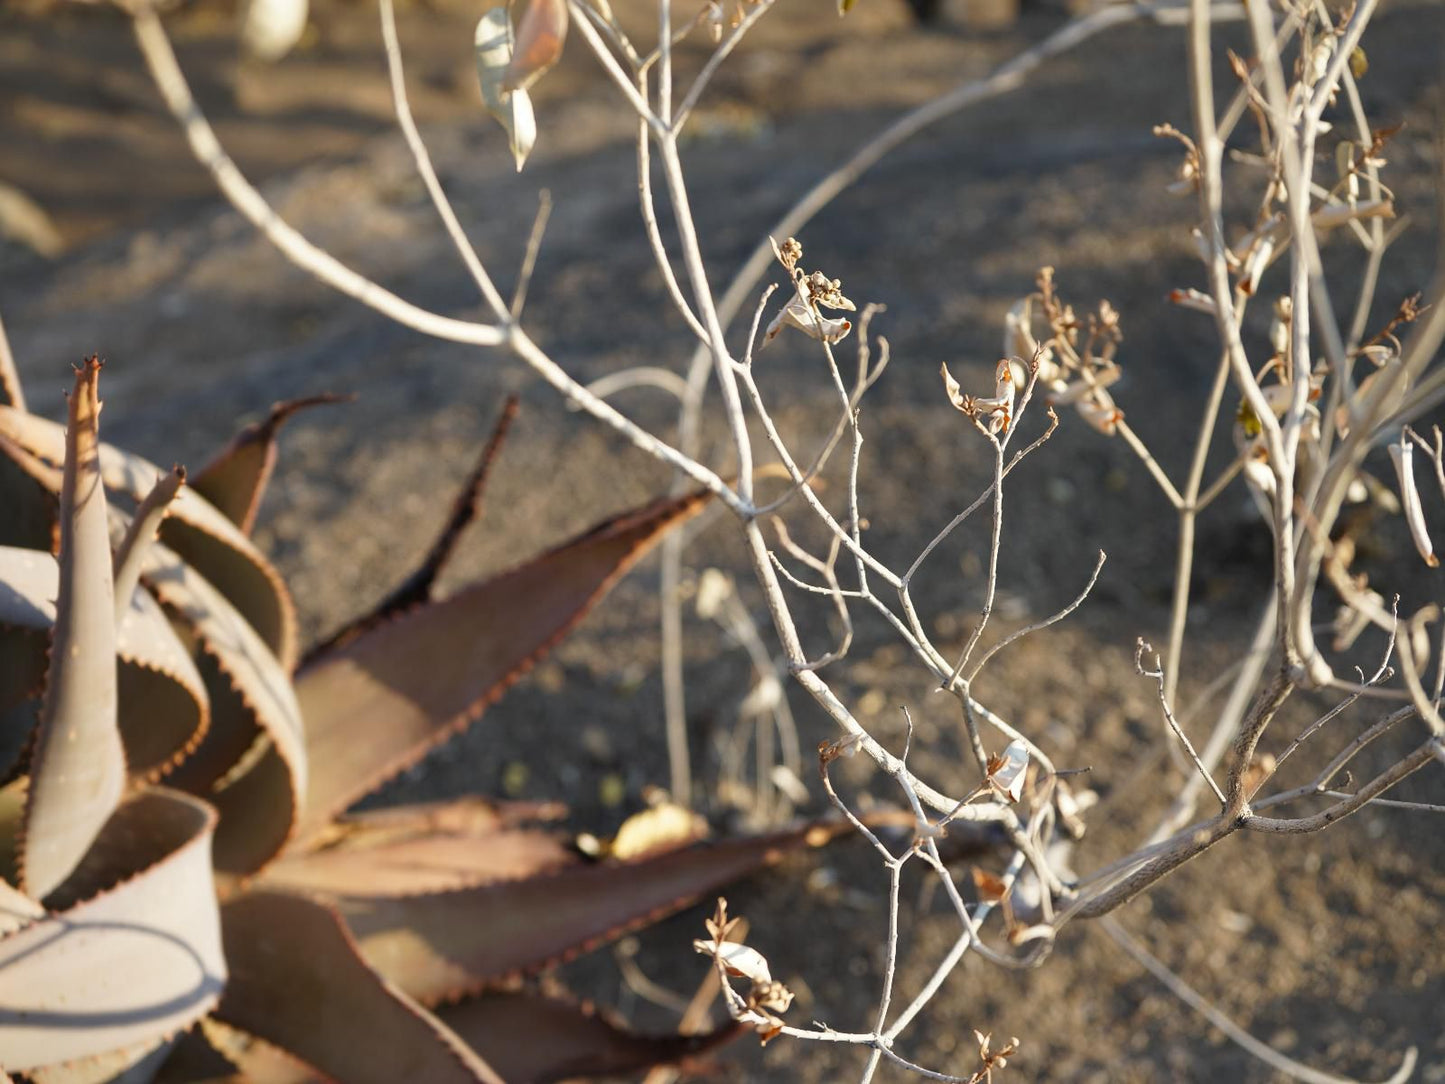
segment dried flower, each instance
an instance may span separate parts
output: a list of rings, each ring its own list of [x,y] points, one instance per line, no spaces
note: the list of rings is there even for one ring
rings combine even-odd
[[[996,435],[1001,432],[1006,432],[1012,423],[1016,380],[1012,363],[1009,359],[1002,359],[996,367],[995,395],[991,397],[975,397],[962,392],[961,387],[948,370],[945,362],[940,368],[949,400],[961,412],[979,422],[986,418],[989,432]]]
[[[776,256],[781,264],[789,273],[793,272],[803,254],[801,243],[795,238],[789,237],[780,246],[770,238]]]

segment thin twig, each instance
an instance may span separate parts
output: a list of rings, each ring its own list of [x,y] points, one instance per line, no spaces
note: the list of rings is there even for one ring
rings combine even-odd
[[[1233,1022],[1131,937],[1117,920],[1106,915],[1100,925],[1124,951],[1182,1001],[1198,1012],[1229,1039],[1275,1070],[1306,1084],[1360,1084],[1357,1080],[1324,1073],[1304,1065],[1280,1053]],[[1417,1049],[1412,1045],[1406,1050],[1400,1067],[1383,1084],[1403,1084],[1412,1074],[1417,1058]]]

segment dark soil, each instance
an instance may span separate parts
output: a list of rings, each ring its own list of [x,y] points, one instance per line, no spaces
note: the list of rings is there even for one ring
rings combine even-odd
[[[667,486],[667,472],[566,405],[508,357],[427,341],[339,297],[289,266],[216,197],[155,98],[122,19],[102,9],[0,10],[0,177],[42,204],[71,248],[48,264],[13,245],[0,248],[0,303],[35,409],[57,416],[71,361],[104,354],[107,437],[161,462],[200,463],[239,425],[279,399],[325,390],[357,391],[356,404],[311,412],[294,423],[258,536],[292,584],[309,634],[319,635],[390,589],[421,555],[509,390],[525,407],[452,582],[505,566]],[[803,233],[809,263],[841,278],[854,299],[881,301],[894,361],[864,408],[863,499],[875,552],[903,563],[988,480],[985,448],[940,394],[938,363],[985,387],[1007,308],[1046,263],[1081,309],[1107,296],[1124,315],[1120,406],[1169,473],[1182,476],[1216,352],[1211,322],[1162,301],[1169,288],[1203,284],[1188,233],[1195,204],[1166,195],[1177,147],[1149,135],[1156,122],[1187,126],[1181,30],[1136,26],[1113,31],[1054,63],[1025,89],[938,124],[877,168]],[[1253,1035],[1328,1073],[1380,1080],[1416,1044],[1422,1081],[1445,1082],[1445,853],[1437,815],[1373,808],[1315,837],[1232,838],[1117,914],[1135,937]],[[1091,599],[1073,618],[998,656],[978,693],[1089,778],[1104,798],[1074,864],[1087,872],[1140,843],[1181,778],[1165,756],[1153,684],[1133,673],[1134,638],[1164,639],[1175,532],[1167,506],[1130,452],[1066,415],[1058,435],[1014,476],[1007,513],[999,632],[1045,617],[1077,594],[1102,547],[1111,558]],[[541,188],[557,203],[531,292],[528,329],[580,380],[639,364],[683,367],[689,346],[639,231],[630,122],[578,42],[539,90],[539,149],[520,177],[476,99],[469,47],[474,8],[437,0],[402,13],[412,95],[443,180],[483,258],[509,289]],[[230,11],[206,3],[173,18],[180,56],[223,137],[281,214],[344,261],[428,308],[467,315],[478,304],[393,130],[374,10],[338,0],[321,4],[307,47],[274,69],[236,60]],[[1058,16],[1035,13],[994,37],[913,26],[902,4],[867,0],[842,24],[823,0],[790,0],[764,20],[718,78],[685,156],[713,279],[723,282],[791,200],[900,109],[985,72],[1056,27]],[[477,790],[569,799],[577,826],[605,832],[665,781],[654,559],[632,575],[560,650],[467,734],[387,791],[396,798]],[[1263,1081],[1275,1078],[1144,973],[1101,930],[1075,922],[1041,969],[1014,973],[969,956],[899,1050],[925,1065],[965,1075],[974,1069],[972,1028],[1024,1041],[1001,1081]],[[865,846],[849,840],[729,893],[798,1000],[789,1018],[853,1031],[870,1025],[881,974],[886,876]],[[1377,125],[1408,124],[1389,150],[1391,185],[1416,225],[1391,253],[1376,305],[1381,318],[1432,272],[1444,6],[1387,4],[1370,35],[1366,106]],[[1203,518],[1184,700],[1240,651],[1268,580],[1267,538],[1238,487]],[[829,675],[883,742],[902,747],[901,703],[917,720],[913,766],[947,790],[972,784],[958,721],[883,626],[861,620],[850,658]],[[687,672],[694,766],[706,786],[749,679],[746,655],[689,614]],[[782,341],[760,360],[765,391],[789,439],[809,448],[832,424],[826,378],[816,354]],[[982,523],[935,555],[918,597],[942,645],[962,644],[981,598]],[[723,1079],[821,1082],[856,1078],[863,1056],[836,1044],[744,1041],[729,1051]],[[903,887],[900,997],[912,996],[958,933],[945,901],[912,870]],[[657,982],[688,992],[704,973],[688,944],[702,929],[696,910],[649,931],[637,959]],[[1371,583],[1421,601],[1442,596],[1439,579],[1416,574],[1403,524],[1382,524]],[[567,977],[651,1028],[674,1021],[627,994],[605,952]],[[735,529],[719,515],[693,541],[688,564],[742,570]],[[672,407],[658,391],[636,390],[617,402],[641,422],[668,430]],[[1341,240],[1327,249],[1343,309],[1352,303],[1358,251]],[[847,794],[892,794],[861,762],[843,761],[836,777]],[[1303,699],[1270,735],[1276,751],[1327,703]],[[805,750],[832,734],[817,709],[793,693]],[[1445,801],[1435,766],[1399,787],[1399,798]],[[1323,737],[1315,762],[1368,718],[1356,708]],[[821,620],[807,628],[814,650],[828,644]]]

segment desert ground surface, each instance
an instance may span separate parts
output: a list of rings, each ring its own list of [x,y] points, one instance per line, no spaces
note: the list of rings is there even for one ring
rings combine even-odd
[[[420,558],[508,392],[524,406],[451,582],[500,569],[668,486],[669,472],[567,406],[531,372],[502,355],[428,341],[335,294],[290,266],[218,198],[161,107],[121,17],[100,7],[0,8],[0,178],[44,207],[64,250],[47,260],[12,242],[0,249],[0,305],[34,408],[57,417],[72,361],[103,354],[106,438],[158,461],[200,465],[234,430],[278,400],[322,391],[356,392],[355,403],[309,412],[289,429],[257,538],[288,578],[312,637],[381,596]],[[1212,322],[1164,302],[1170,288],[1204,284],[1189,234],[1196,204],[1169,194],[1178,148],[1150,134],[1155,123],[1189,126],[1182,29],[1139,24],[1111,30],[1039,70],[1024,88],[939,122],[878,166],[805,229],[806,263],[842,280],[851,298],[888,305],[873,327],[891,342],[891,367],[863,404],[862,497],[874,551],[902,565],[988,481],[989,453],[941,393],[939,362],[982,389],[989,382],[1007,308],[1051,264],[1064,295],[1083,309],[1106,297],[1123,313],[1119,406],[1168,472],[1182,477],[1216,353]],[[1278,1050],[1330,1074],[1382,1080],[1410,1045],[1420,1048],[1415,1080],[1445,1082],[1445,838],[1438,815],[1371,807],[1319,836],[1232,838],[1117,913],[1119,923],[1222,1011]],[[1101,548],[1110,558],[1089,601],[1069,619],[999,655],[977,692],[1086,777],[1102,798],[1073,862],[1085,872],[1138,845],[1182,778],[1168,757],[1153,684],[1133,671],[1135,637],[1163,644],[1174,556],[1174,519],[1138,459],[1065,413],[1060,431],[1010,482],[996,635],[1047,616],[1077,594]],[[528,330],[579,380],[640,364],[683,369],[691,346],[639,230],[631,120],[579,41],[538,89],[539,146],[520,176],[477,98],[470,46],[475,6],[432,0],[400,13],[413,105],[461,221],[506,292],[515,278],[540,189],[556,203],[525,314]],[[275,67],[237,58],[232,10],[207,2],[169,17],[181,60],[233,155],[287,220],[346,262],[423,306],[464,316],[480,311],[472,286],[434,217],[393,121],[374,7],[324,0],[300,51]],[[865,0],[841,23],[824,0],[781,0],[723,69],[702,104],[684,159],[710,274],[722,283],[799,194],[898,112],[990,70],[1061,25],[1063,12],[1028,10],[1014,27],[983,35],[946,21],[921,28],[895,0]],[[665,780],[655,556],[636,570],[561,648],[466,734],[387,790],[391,799],[483,792],[568,800],[576,828],[607,833]],[[1042,968],[1018,973],[970,956],[899,1050],[943,1072],[972,1072],[972,1028],[1023,1041],[1000,1081],[1269,1081],[1276,1075],[1226,1040],[1088,923],[1071,924]],[[788,1018],[853,1031],[872,1022],[883,961],[886,876],[871,851],[851,839],[732,889],[728,897],[798,999]],[[1387,154],[1397,204],[1415,223],[1387,260],[1376,309],[1381,318],[1433,272],[1445,61],[1445,5],[1386,2],[1369,35],[1365,104],[1375,125],[1406,124]],[[1243,646],[1268,581],[1268,536],[1238,485],[1203,517],[1182,693],[1187,704]],[[860,618],[850,656],[830,673],[882,742],[901,749],[905,703],[918,723],[911,764],[947,791],[973,785],[960,722],[884,625]],[[688,718],[701,802],[721,828],[737,821],[718,798],[719,761],[752,678],[745,652],[689,609],[685,623]],[[800,337],[760,356],[763,391],[796,446],[812,447],[833,423],[828,374]],[[963,644],[982,600],[983,523],[960,533],[933,560],[920,595],[924,620],[947,648]],[[713,1067],[714,1079],[819,1082],[855,1079],[865,1059],[847,1046],[740,1040]],[[947,902],[911,868],[902,888],[900,996],[910,996],[957,936]],[[643,934],[636,961],[656,982],[688,994],[702,977],[700,908]],[[1445,598],[1398,522],[1382,524],[1367,559],[1373,582],[1421,601]],[[645,1028],[667,1029],[676,1018],[631,994],[606,949],[564,971],[563,979]],[[687,567],[728,569],[760,622],[735,527],[720,514],[693,535]],[[639,422],[669,432],[676,412],[662,392],[636,388],[615,401]],[[834,734],[819,709],[790,688],[805,753]],[[897,797],[859,758],[838,766],[846,794]],[[1342,242],[1325,250],[1342,297],[1351,299],[1360,253]],[[1398,798],[1445,802],[1445,776],[1432,768],[1406,782]],[[1270,738],[1278,748],[1330,703],[1301,702]],[[703,444],[724,469],[722,423],[710,409]],[[814,651],[829,643],[825,611],[805,609]],[[691,41],[679,50],[684,75],[707,55]],[[647,25],[640,3],[618,6],[627,25]],[[1368,718],[1359,708],[1339,721],[1349,734]],[[812,770],[808,813],[825,811]]]

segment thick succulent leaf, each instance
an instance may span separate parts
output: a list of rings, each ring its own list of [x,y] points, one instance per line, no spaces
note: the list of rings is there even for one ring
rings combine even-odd
[[[331,895],[390,896],[447,891],[533,876],[575,863],[580,856],[557,832],[521,828],[499,830],[480,835],[432,833],[370,844],[346,838],[317,851],[284,856],[265,871],[265,884],[276,887]]]
[[[348,813],[333,823],[334,838],[364,839],[366,844],[389,842],[428,833],[480,835],[502,829],[564,820],[568,814],[567,807],[561,802],[505,801],[474,795],[465,795],[459,798],[378,808]]]
[[[12,441],[0,436],[0,508],[5,509],[5,515],[0,516],[0,544],[39,549],[52,552],[58,547],[58,500],[59,484],[56,470],[40,462]]]
[[[247,536],[252,532],[258,510],[273,471],[277,454],[277,437],[283,424],[300,411],[313,406],[346,401],[349,397],[331,393],[274,403],[266,420],[246,426],[193,480],[192,487],[228,518]]]
[[[120,660],[118,719],[127,762],[133,776],[154,780],[175,764],[203,735],[209,719],[207,694],[199,672],[156,601],[146,592],[134,593],[116,632],[116,652]],[[49,553],[0,546],[0,681],[0,774],[5,770],[7,752],[25,741],[35,716],[14,706],[38,692],[43,681],[50,632],[55,622],[60,567]]]
[[[31,1084],[151,1084],[156,1073],[171,1051],[172,1040],[162,1038],[148,1040],[117,1050],[31,1070],[28,1074]]]
[[[158,479],[155,484],[137,508],[115,551],[114,563],[115,595],[118,622],[124,618],[125,610],[138,587],[145,550],[157,537],[160,526],[177,494],[186,481],[185,468],[176,464],[168,474]]]
[[[0,878],[0,937],[12,933],[33,921],[44,916],[44,908],[36,901],[28,897],[4,880]]]
[[[140,793],[118,809],[70,879],[52,898],[53,912],[0,939],[0,1064],[20,1071],[99,1055],[167,1037],[188,1025],[215,1005],[226,975],[209,854],[215,815],[205,804],[175,792],[156,789]]]
[[[13,887],[19,885],[19,874],[16,865],[16,850],[29,780],[24,775],[0,787],[0,879]]]
[[[0,624],[0,785],[12,780],[23,767],[25,753],[30,747],[38,717],[48,658],[49,640],[48,633]],[[9,593],[0,579],[0,606]]]
[[[738,1034],[738,1027],[730,1023],[715,1031],[698,1035],[641,1036],[611,1023],[587,1006],[530,993],[493,993],[445,1007],[437,1015],[486,1059],[509,1084],[542,1084],[569,1079],[636,1073],[656,1065],[674,1063],[703,1053]]]
[[[581,859],[562,833],[536,828],[537,822],[558,820],[567,814],[561,803],[497,802],[473,795],[457,799],[370,810],[341,817],[314,841],[315,850],[293,849],[267,868],[261,879],[266,886],[329,895],[393,895],[450,890],[523,877],[554,870]]]
[[[430,600],[436,579],[449,561],[463,532],[479,513],[482,496],[492,468],[518,411],[519,399],[514,395],[507,398],[492,434],[454,501],[446,522],[420,566],[370,612],[360,616],[309,650],[302,665],[347,643],[363,632],[380,624],[393,615]]]
[[[300,713],[286,672],[252,627],[207,580],[162,544],[148,548],[142,578],[194,642],[196,663],[208,692],[213,721],[201,743],[174,774],[173,784],[206,797],[222,814],[215,841],[216,870],[232,874],[253,874],[280,851],[293,832],[304,799],[307,762]]]
[[[35,898],[44,898],[73,870],[119,802],[125,780],[126,765],[117,724],[116,629],[106,502],[98,464],[99,362],[92,358],[78,374],[70,397],[60,517],[61,533],[53,650],[37,730],[19,852],[22,889]]]
[[[336,913],[323,904],[295,895],[252,891],[233,900],[223,907],[224,939],[232,976],[216,1015],[220,1020],[275,1045],[328,1076],[353,1084],[425,1081],[429,1084],[474,1084],[478,1081],[500,1082],[500,1078],[452,1032],[366,965]]]
[[[390,898],[344,898],[339,904],[367,959],[382,973],[426,1005],[474,993],[514,976],[561,962],[688,905],[730,881],[780,859],[787,851],[830,838],[833,828],[814,828],[700,845],[633,862],[609,862],[575,866],[551,875],[438,894]]]
[[[612,584],[666,532],[698,511],[709,498],[703,493],[654,503],[609,521],[521,567],[400,616],[323,655],[298,675],[297,694],[306,723],[308,759],[312,766],[307,813],[299,838],[315,834],[336,814],[392,776],[419,760],[429,749],[467,726],[579,621]]]
[[[155,1077],[153,1084],[334,1084],[329,1078],[273,1045],[211,1017],[201,1019],[196,1027],[178,1040],[172,1053]]]
[[[180,490],[161,529],[160,539],[200,572],[244,615],[288,670],[297,659],[297,630],[293,604],[278,573],[233,523],[190,487]],[[60,427],[47,420],[0,405],[0,438],[8,438],[27,452],[55,465],[63,460],[64,435]],[[165,472],[147,460],[107,445],[100,445],[100,466],[104,484],[114,493],[122,493],[139,503]]]

